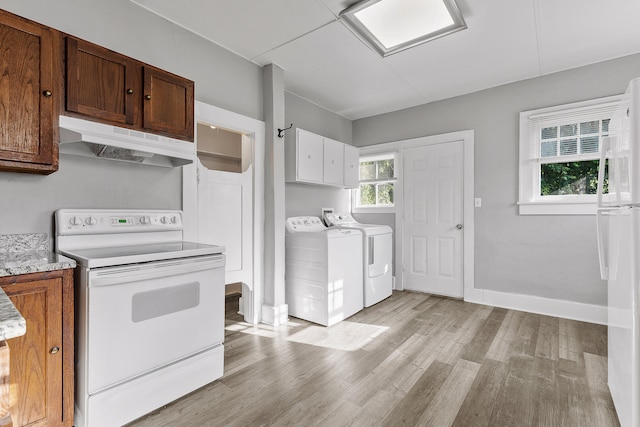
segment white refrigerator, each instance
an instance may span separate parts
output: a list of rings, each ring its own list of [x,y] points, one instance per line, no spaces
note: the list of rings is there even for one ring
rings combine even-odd
[[[608,384],[615,406],[622,427],[640,427],[640,421],[640,77],[631,81],[609,126],[609,137],[603,138],[599,171],[597,224],[601,276],[608,282]],[[608,191],[604,191],[605,163],[608,168]]]

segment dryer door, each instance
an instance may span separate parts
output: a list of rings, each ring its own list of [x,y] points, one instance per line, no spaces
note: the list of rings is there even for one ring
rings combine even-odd
[[[368,257],[367,261],[368,265],[368,277],[375,277],[383,275],[391,271],[392,265],[392,233],[386,233],[388,234],[371,235],[367,236],[367,242],[368,248],[367,253]]]

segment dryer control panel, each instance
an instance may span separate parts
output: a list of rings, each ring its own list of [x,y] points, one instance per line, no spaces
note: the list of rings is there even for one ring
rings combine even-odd
[[[325,215],[325,219],[328,225],[332,226],[339,225],[358,224],[356,220],[348,213],[328,213]]]

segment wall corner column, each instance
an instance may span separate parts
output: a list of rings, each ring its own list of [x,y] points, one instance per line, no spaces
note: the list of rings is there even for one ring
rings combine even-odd
[[[285,114],[284,85],[284,70],[275,64],[269,64],[263,67],[263,76],[265,136],[265,191],[264,276],[264,296],[262,308],[262,323],[278,326],[287,322],[288,316],[288,308],[285,301],[285,188],[284,139],[277,136],[277,129],[284,127]]]

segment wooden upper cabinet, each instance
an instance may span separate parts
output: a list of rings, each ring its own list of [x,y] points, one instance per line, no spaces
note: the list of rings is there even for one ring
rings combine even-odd
[[[135,124],[137,117],[141,86],[139,72],[140,66],[132,59],[91,43],[70,37],[66,38],[66,110],[117,124]]]
[[[66,40],[66,111],[96,121],[193,141],[194,135],[194,82],[188,80],[86,41],[67,35]]]
[[[149,130],[193,140],[194,136],[194,83],[189,80],[146,65],[143,70],[144,82],[143,127]]]
[[[61,93],[59,58],[60,50],[57,44],[59,32],[0,10],[0,170],[4,170],[48,174],[58,170],[58,109]]]

